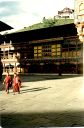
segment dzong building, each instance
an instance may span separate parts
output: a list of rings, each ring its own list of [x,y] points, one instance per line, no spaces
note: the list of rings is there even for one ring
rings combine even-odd
[[[77,30],[74,23],[69,23],[71,24],[67,24],[56,26],[31,30],[24,29],[23,31],[19,31],[8,34],[6,34],[2,35],[0,48],[1,50],[1,60],[3,64],[3,72],[10,71],[8,72],[14,73],[12,72],[25,73],[56,73],[60,75],[63,74],[82,74],[83,72],[83,56],[82,51],[83,47],[83,43],[81,43],[79,39],[77,34]]]

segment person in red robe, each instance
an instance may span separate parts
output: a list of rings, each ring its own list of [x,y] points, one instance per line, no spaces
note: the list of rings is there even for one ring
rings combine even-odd
[[[13,85],[13,91],[15,95],[15,92],[18,92],[18,95],[20,93],[21,81],[20,77],[15,73],[14,72]]]
[[[5,84],[5,89],[8,95],[9,92],[9,89],[12,85],[12,81],[11,77],[7,71],[7,74],[4,80],[3,84]]]

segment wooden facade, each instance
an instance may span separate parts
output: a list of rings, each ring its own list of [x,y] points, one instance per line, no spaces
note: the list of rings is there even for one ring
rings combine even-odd
[[[58,26],[50,28],[41,29],[32,31],[29,31],[11,34],[5,35],[5,41],[4,43],[0,45],[1,51],[1,56],[3,64],[4,70],[4,72],[8,70],[8,71],[12,72],[27,73],[56,73],[60,74],[64,73],[81,74],[83,70],[83,64],[82,59],[83,61],[82,48],[83,48],[82,43],[78,40],[76,29],[74,24],[70,24],[68,25]],[[31,34],[31,38],[30,36]]]
[[[12,27],[1,21],[0,22],[0,32],[7,30],[14,29]],[[2,58],[1,59],[1,54],[0,55],[0,82],[2,78],[3,69],[3,65],[1,60]],[[4,39],[0,33],[0,44],[3,43],[3,39]],[[0,48],[0,54],[1,52],[1,50]]]
[[[84,42],[84,0],[75,0],[75,20],[74,21],[76,25],[79,38],[81,42]]]

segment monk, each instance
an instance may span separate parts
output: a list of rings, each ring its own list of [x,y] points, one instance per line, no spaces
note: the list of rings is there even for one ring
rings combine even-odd
[[[5,89],[8,95],[9,92],[9,88],[12,86],[12,81],[11,77],[8,72],[7,72],[6,76],[4,80],[3,84],[5,84]]]
[[[21,80],[20,77],[15,73],[14,72],[13,85],[13,91],[15,96],[15,92],[19,92],[17,93],[20,94]]]

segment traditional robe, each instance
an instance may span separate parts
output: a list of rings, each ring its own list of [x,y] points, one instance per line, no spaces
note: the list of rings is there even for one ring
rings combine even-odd
[[[19,81],[20,81],[20,79],[17,75],[15,78],[14,76],[13,83],[13,91],[16,92],[20,92],[20,89],[21,85]]]
[[[8,74],[8,76],[6,76],[4,80],[6,92],[8,91],[9,93],[9,89],[11,82],[11,78]]]

